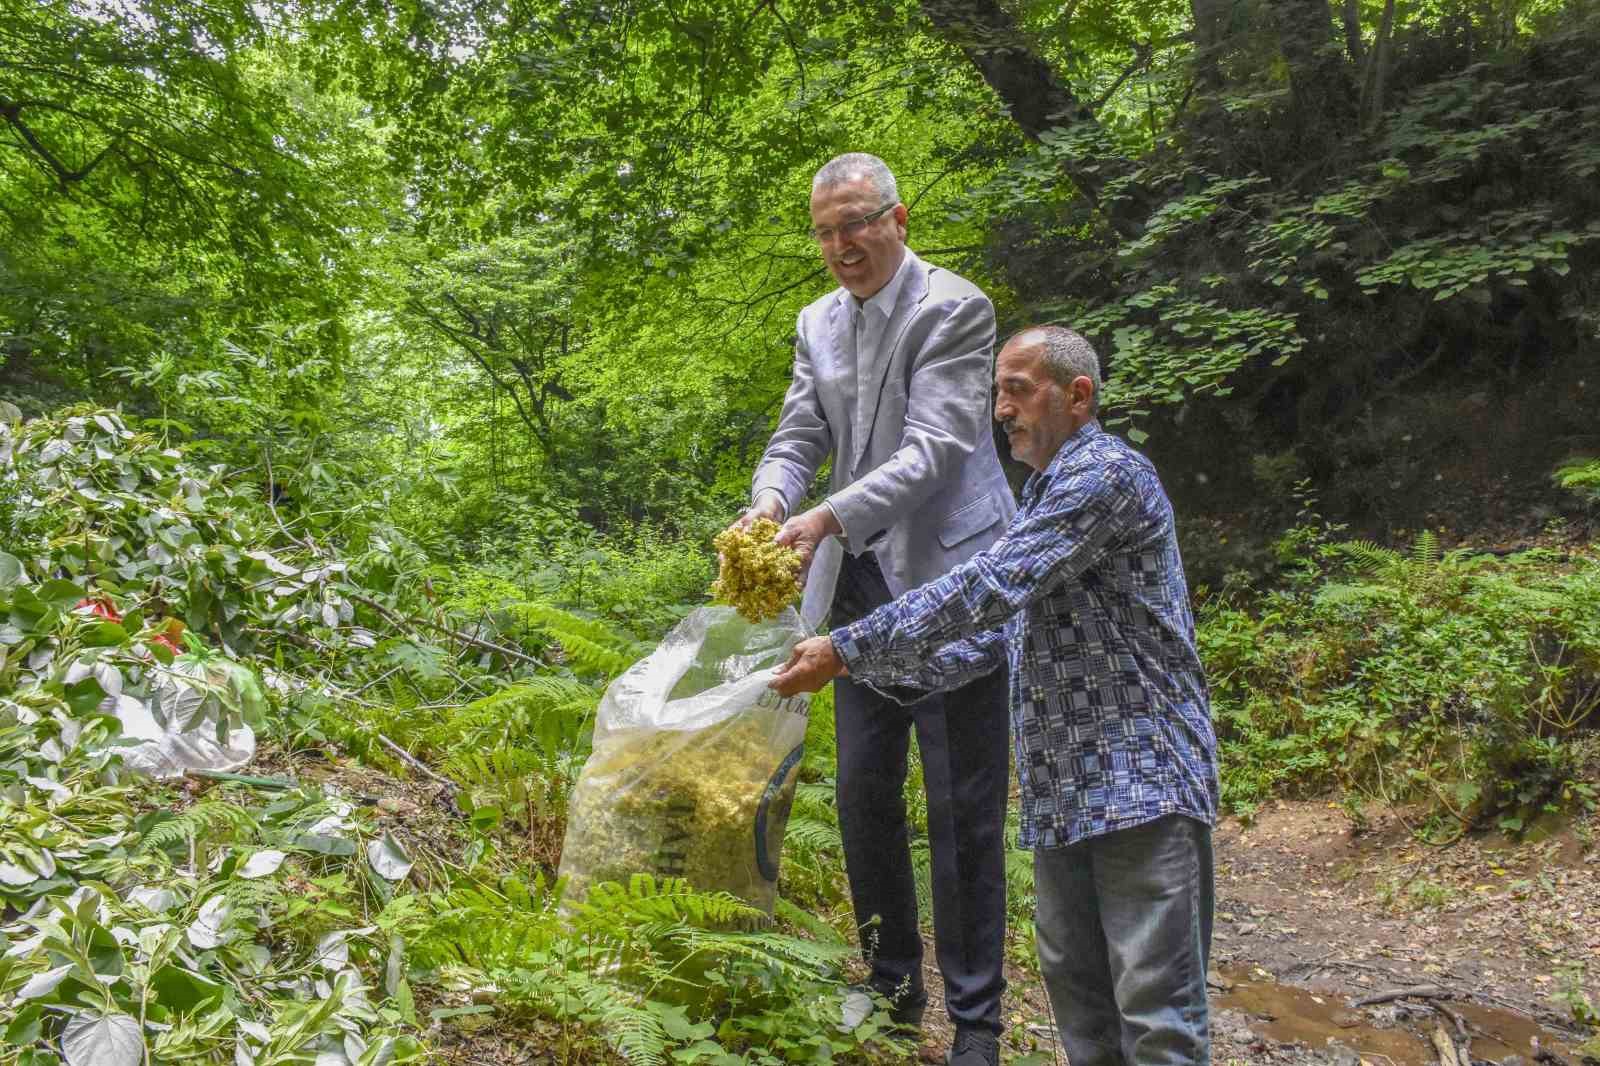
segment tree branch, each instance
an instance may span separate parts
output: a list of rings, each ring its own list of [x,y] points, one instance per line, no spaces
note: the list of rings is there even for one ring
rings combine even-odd
[[[1061,165],[1069,179],[1123,237],[1139,236],[1150,211],[1149,193],[1129,182],[1116,199],[1107,198],[1106,188],[1114,182],[1128,177],[1137,166],[1114,148],[1091,108],[1057,77],[1053,69],[1028,43],[1013,17],[995,0],[920,0],[921,8],[943,37],[961,50],[1009,110],[1012,119],[1029,138],[1040,143],[1056,130],[1078,127],[1088,133],[1089,156],[1061,156]]]
[[[1133,62],[1117,77],[1109,88],[1089,106],[1097,111],[1106,104],[1109,100],[1133,74],[1142,68],[1147,67],[1154,53],[1152,44],[1136,42],[1132,45],[1136,53]]]
[[[30,148],[37,159],[43,162],[54,175],[61,191],[66,194],[73,182],[81,180],[82,175],[66,166],[45,146],[32,129],[21,120],[20,115],[24,104],[0,98],[0,114]]]
[[[348,597],[371,608],[392,625],[403,630],[407,626],[421,626],[449,636],[461,643],[542,668],[549,664],[524,652],[488,641],[440,624],[423,617],[402,615],[371,598],[354,592],[345,592]]]

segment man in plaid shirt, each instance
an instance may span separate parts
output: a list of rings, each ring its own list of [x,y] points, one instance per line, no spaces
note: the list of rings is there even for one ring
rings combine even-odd
[[[1015,517],[999,540],[946,575],[825,636],[802,642],[772,684],[782,695],[816,690],[841,673],[883,689],[950,689],[1009,663],[1011,729],[1022,800],[1021,844],[1035,849],[1036,937],[1041,970],[1072,1066],[1183,1066],[1210,1062],[1206,986],[1213,908],[1211,832],[1218,804],[1216,744],[1170,504],[1149,461],[1097,424],[1100,369],[1093,349],[1080,335],[1059,327],[1039,327],[1014,335],[997,358],[995,418],[1003,423],[1014,457],[1033,468]]]

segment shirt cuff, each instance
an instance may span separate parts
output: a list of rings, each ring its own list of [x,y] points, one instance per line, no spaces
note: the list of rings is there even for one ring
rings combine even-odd
[[[883,643],[872,632],[869,623],[870,616],[831,631],[829,637],[836,653],[849,670],[851,675],[866,677],[880,674],[873,652]]]
[[[788,517],[788,509],[787,502],[783,494],[777,488],[765,487],[756,492],[752,498],[752,507],[759,505],[764,496],[771,496],[776,499],[781,514],[780,523]]]

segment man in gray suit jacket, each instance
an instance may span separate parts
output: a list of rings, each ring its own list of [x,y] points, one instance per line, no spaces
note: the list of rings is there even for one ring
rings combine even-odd
[[[854,152],[829,161],[814,178],[811,200],[812,233],[839,288],[806,307],[799,315],[792,381],[777,428],[754,476],[751,507],[740,521],[766,516],[784,523],[777,539],[799,549],[808,566],[802,613],[812,625],[841,625],[942,574],[992,543],[1008,523],[1015,505],[994,446],[989,417],[989,385],[995,326],[992,304],[974,284],[921,260],[905,247],[907,214],[889,169],[876,157]],[[839,811],[851,896],[874,991],[888,997],[897,1023],[918,1026],[927,998],[903,793],[910,731],[915,727],[927,794],[936,954],[957,1039],[946,1060],[958,1066],[997,1063],[1005,916],[1003,825],[1008,777],[1006,678],[992,676],[953,692],[931,696],[906,707],[844,677],[835,684]],[[833,467],[826,500],[795,515],[825,460]],[[871,1003],[858,994],[845,1002],[847,1014]]]

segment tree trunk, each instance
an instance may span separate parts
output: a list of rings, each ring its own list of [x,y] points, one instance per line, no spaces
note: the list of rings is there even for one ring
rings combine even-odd
[[[1350,72],[1334,39],[1332,14],[1327,0],[1269,0],[1278,32],[1280,48],[1288,66],[1297,136],[1306,161],[1326,152],[1345,133],[1354,129],[1357,119],[1357,101]]]
[[[1383,112],[1387,70],[1390,61],[1396,0],[1386,0],[1380,24],[1372,51],[1369,55],[1360,104],[1360,111],[1367,129],[1376,129]]]
[[[1359,66],[1363,58],[1363,44],[1361,34],[1359,0],[1343,0],[1342,8],[1343,22],[1346,44],[1346,54],[1352,64]]]
[[[1232,0],[1191,0],[1191,10],[1195,32],[1195,45],[1194,62],[1197,86],[1203,94],[1217,93],[1223,86],[1220,59],[1231,21]]]
[[[1122,236],[1138,236],[1151,209],[1148,192],[1135,186],[1120,192],[1116,200],[1108,200],[1103,192],[1110,181],[1129,174],[1136,165],[1113,148],[1090,108],[1059,80],[1049,65],[1031,48],[1011,15],[994,0],[919,0],[922,10],[945,39],[959,48],[1009,109],[1012,118],[1027,136],[1038,142],[1052,129],[1078,127],[1087,133],[1088,154],[1062,159],[1068,177]]]

